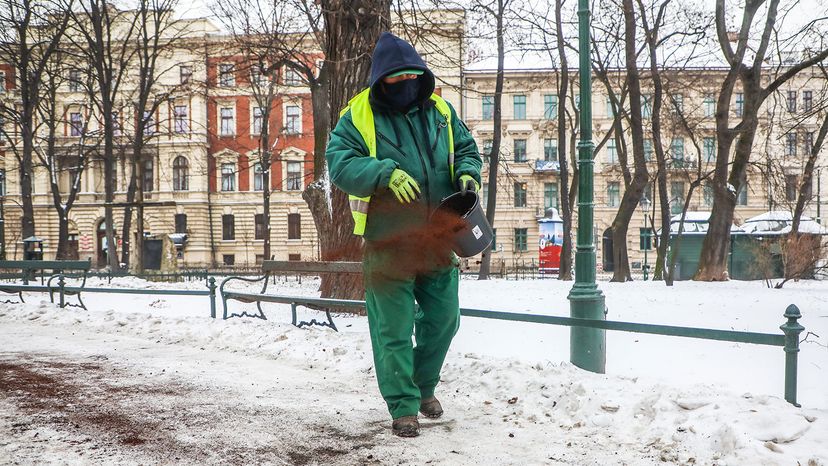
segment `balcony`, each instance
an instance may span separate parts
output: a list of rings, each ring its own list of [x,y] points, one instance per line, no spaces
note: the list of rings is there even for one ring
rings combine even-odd
[[[558,161],[551,161],[536,159],[533,166],[535,172],[548,173],[557,173],[560,171],[560,167]]]

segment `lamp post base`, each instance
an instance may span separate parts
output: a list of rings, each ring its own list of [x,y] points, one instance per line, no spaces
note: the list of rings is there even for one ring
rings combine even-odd
[[[606,359],[606,330],[574,326],[571,328],[570,349],[570,362],[582,369],[601,374],[605,373]],[[598,320],[606,320],[605,297],[595,283],[589,284],[582,284],[576,283],[568,297],[570,301],[570,316],[576,318]]]

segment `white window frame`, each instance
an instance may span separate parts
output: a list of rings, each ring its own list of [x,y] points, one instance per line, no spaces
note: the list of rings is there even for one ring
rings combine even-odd
[[[236,191],[236,164],[232,162],[224,162],[220,164],[220,174],[221,192],[232,192]]]
[[[236,133],[235,111],[235,107],[231,106],[219,106],[218,118],[218,122],[219,136],[234,136]],[[229,122],[228,127],[225,128],[224,123],[225,118],[224,113],[225,109],[229,111],[229,116],[228,120]]]
[[[189,107],[185,104],[181,105],[174,105],[173,108],[174,130],[175,134],[185,134],[190,132],[189,124]],[[183,115],[179,113],[179,109],[184,109]]]
[[[219,63],[217,69],[217,78],[219,87],[235,87],[235,82],[234,65],[229,63]]]
[[[284,125],[286,134],[302,134],[302,110],[301,106],[297,103],[289,103],[284,106]],[[298,115],[296,115],[295,124],[290,124],[291,118],[292,117],[289,113],[291,108],[295,108],[298,109]]]
[[[251,108],[251,124],[250,133],[253,135],[260,135],[262,131],[263,119],[263,107],[253,106]],[[258,115],[256,114],[258,110]]]
[[[301,161],[286,161],[285,191],[301,191],[303,188],[303,183],[304,163]],[[298,167],[299,167],[298,175],[294,176],[291,171],[291,167]]]

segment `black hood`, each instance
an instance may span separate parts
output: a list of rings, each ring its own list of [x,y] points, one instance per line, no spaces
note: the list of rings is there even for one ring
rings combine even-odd
[[[380,37],[373,53],[370,82],[372,102],[385,104],[383,97],[384,93],[381,87],[381,79],[390,74],[407,69],[421,70],[425,72],[418,77],[420,84],[420,90],[417,103],[421,103],[429,98],[434,91],[435,81],[433,74],[428,68],[423,60],[411,44],[389,32],[383,32]]]

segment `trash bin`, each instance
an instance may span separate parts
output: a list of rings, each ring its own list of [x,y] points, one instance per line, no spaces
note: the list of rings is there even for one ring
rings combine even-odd
[[[43,260],[43,240],[35,236],[32,236],[23,240],[23,260]]]

